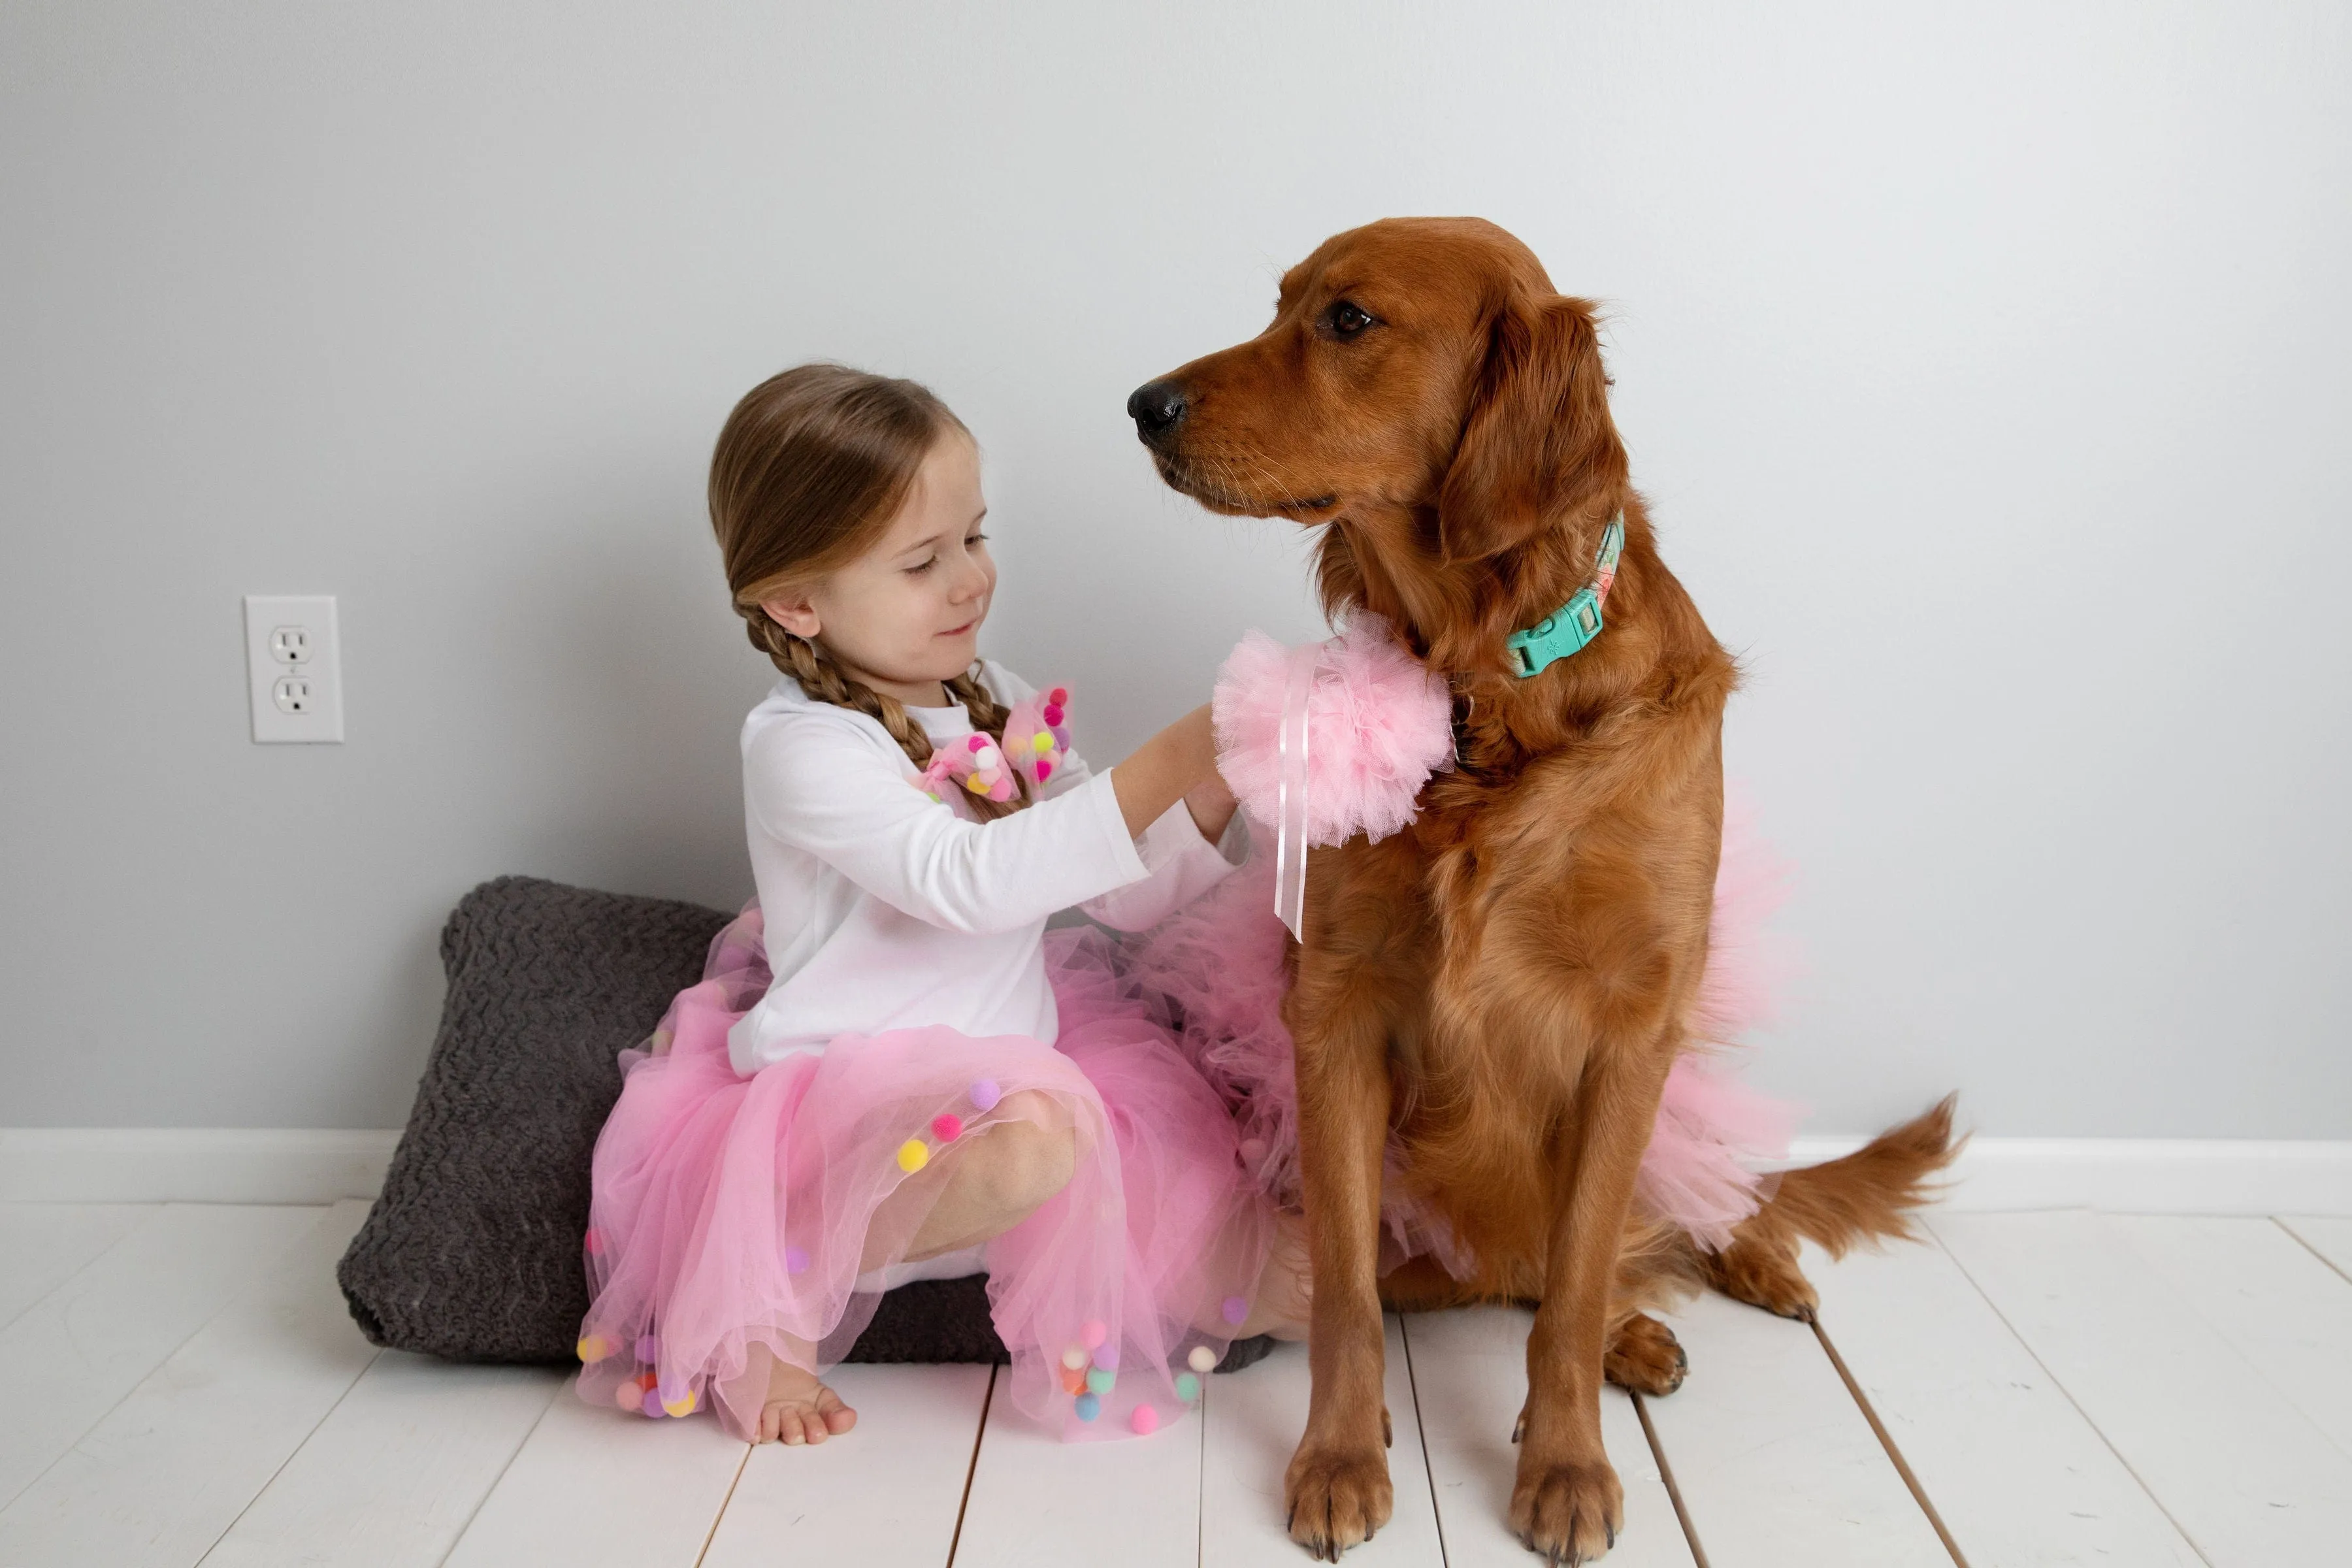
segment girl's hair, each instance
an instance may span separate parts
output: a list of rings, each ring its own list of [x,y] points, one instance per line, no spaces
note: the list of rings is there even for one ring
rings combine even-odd
[[[880,538],[905,500],[925,456],[950,430],[970,437],[965,426],[931,391],[913,381],[878,376],[828,363],[811,363],[773,375],[746,395],[728,417],[714,451],[709,493],[709,508],[735,608],[745,621],[748,637],[813,700],[862,711],[879,721],[919,769],[933,753],[928,735],[898,700],[856,680],[815,643],[789,633],[762,609],[763,602],[808,584],[856,559]],[[1008,713],[969,668],[944,684],[979,729],[1001,742]],[[968,802],[983,818],[1001,816],[1026,803],[1019,794],[1007,804],[968,794]]]

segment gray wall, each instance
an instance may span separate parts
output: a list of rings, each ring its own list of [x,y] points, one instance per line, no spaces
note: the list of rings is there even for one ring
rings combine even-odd
[[[1564,287],[1610,301],[1618,410],[1674,564],[1753,674],[1732,722],[1730,764],[1798,872],[1786,922],[1808,965],[1755,1076],[1812,1104],[1811,1131],[1864,1130],[1956,1084],[1995,1134],[2352,1136],[2346,931],[2352,522],[2352,50],[2342,5],[1853,6],[1124,6],[170,5],[0,7],[0,684],[7,722],[0,771],[0,1124],[372,1125],[401,1120],[437,1007],[436,924],[465,888],[506,870],[730,904],[746,893],[732,735],[769,679],[726,611],[698,495],[709,445],[731,399],[772,369],[823,355],[930,380],[986,445],[1006,581],[990,649],[1033,677],[1076,682],[1083,742],[1107,759],[1195,700],[1238,632],[1313,630],[1295,531],[1204,517],[1155,486],[1120,409],[1137,382],[1262,325],[1279,269],[1331,231],[1382,214],[1480,213],[1519,232]],[[341,595],[348,744],[259,748],[247,742],[238,598],[250,591]]]

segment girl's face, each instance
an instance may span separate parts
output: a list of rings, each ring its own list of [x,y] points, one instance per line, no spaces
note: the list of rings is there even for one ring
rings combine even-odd
[[[844,670],[877,690],[915,706],[944,706],[949,700],[941,683],[965,672],[975,659],[977,633],[989,610],[997,574],[981,529],[985,511],[975,445],[963,433],[950,429],[934,444],[919,470],[902,507],[873,548],[800,594],[763,603],[766,613],[794,635],[817,641]]]

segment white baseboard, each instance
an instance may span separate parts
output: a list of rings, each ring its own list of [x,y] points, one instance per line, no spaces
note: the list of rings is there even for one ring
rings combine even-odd
[[[1974,1137],[1955,1163],[1941,1205],[1960,1213],[2087,1208],[2120,1213],[2185,1215],[2352,1215],[2352,1141],[2064,1139]],[[1847,1152],[1862,1145],[1864,1139],[1812,1137],[1794,1140],[1791,1164],[1810,1164]]]
[[[1977,1138],[1964,1150],[1943,1203],[1955,1211],[1989,1211],[2088,1207],[2121,1213],[2352,1215],[2352,1142]],[[107,1129],[0,1129],[0,1201],[315,1204],[376,1195],[400,1133],[391,1130]],[[1858,1148],[1861,1139],[1814,1137],[1796,1141],[1793,1163],[1815,1163]]]
[[[0,1201],[72,1202],[173,1202],[259,1204],[325,1204],[346,1198],[373,1198],[379,1191],[400,1134],[396,1130],[209,1129],[0,1129]]]

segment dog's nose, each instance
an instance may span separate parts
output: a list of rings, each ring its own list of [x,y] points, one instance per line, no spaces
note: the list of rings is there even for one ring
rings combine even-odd
[[[1166,437],[1184,417],[1190,405],[1181,384],[1171,380],[1160,380],[1146,384],[1134,392],[1127,403],[1127,412],[1135,422],[1140,437],[1149,443]]]

